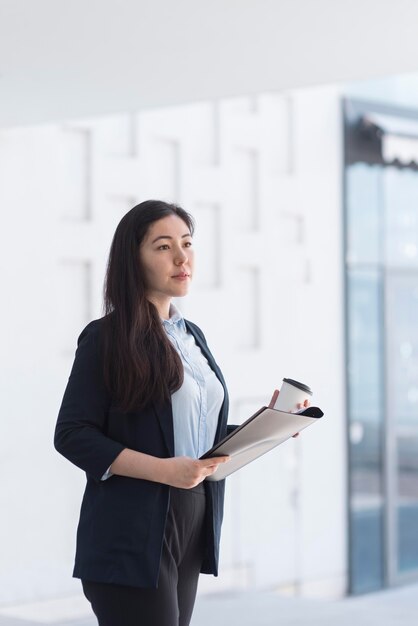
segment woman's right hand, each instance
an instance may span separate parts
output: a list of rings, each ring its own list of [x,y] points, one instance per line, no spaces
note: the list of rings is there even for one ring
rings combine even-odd
[[[176,457],[161,459],[162,463],[162,482],[171,486],[180,488],[189,489],[199,484],[208,476],[214,473],[219,465],[230,460],[230,456],[222,456],[201,460],[183,456],[184,457]]]

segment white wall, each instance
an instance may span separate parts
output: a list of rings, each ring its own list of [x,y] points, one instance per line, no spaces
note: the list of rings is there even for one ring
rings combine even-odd
[[[345,590],[346,562],[345,422],[343,388],[343,362],[340,105],[336,88],[318,88],[293,92],[203,103],[83,121],[3,131],[0,135],[1,268],[3,291],[1,341],[6,357],[2,363],[3,410],[0,467],[2,473],[0,532],[2,563],[0,578],[0,603],[4,604],[78,593],[79,583],[71,579],[76,525],[84,481],[83,474],[55,452],[52,443],[54,425],[74,354],[77,336],[88,320],[101,316],[101,291],[108,246],[119,218],[138,201],[154,196],[179,202],[197,218],[198,275],[191,295],[180,304],[186,316],[202,326],[228,382],[232,401],[230,422],[240,422],[266,401],[284,375],[305,381],[315,389],[315,401],[326,411],[322,423],[228,479],[220,578],[201,576],[201,592],[241,587],[294,589],[306,594],[338,595]]]

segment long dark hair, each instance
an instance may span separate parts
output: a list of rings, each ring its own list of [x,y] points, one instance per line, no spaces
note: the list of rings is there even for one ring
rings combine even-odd
[[[166,335],[156,307],[146,298],[144,278],[139,255],[139,248],[151,224],[174,213],[183,220],[193,235],[194,223],[192,216],[177,205],[155,200],[149,200],[136,205],[122,218],[117,227],[111,244],[104,286],[103,362],[105,382],[108,389],[115,399],[118,406],[125,412],[143,408],[152,403],[163,403],[169,401],[171,393],[180,388],[183,381],[183,369],[180,357]]]

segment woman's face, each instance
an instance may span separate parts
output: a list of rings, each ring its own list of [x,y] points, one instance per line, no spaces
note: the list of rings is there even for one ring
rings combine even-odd
[[[194,268],[194,252],[192,246],[192,237],[186,223],[174,213],[151,224],[139,250],[141,265],[144,275],[147,297],[154,303],[163,302],[174,297],[180,297],[187,294]]]

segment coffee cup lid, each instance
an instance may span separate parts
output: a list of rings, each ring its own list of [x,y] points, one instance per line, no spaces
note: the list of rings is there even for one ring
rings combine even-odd
[[[296,387],[297,388],[303,391],[304,391],[310,395],[314,394],[313,393],[309,386],[295,380],[288,378],[283,378],[283,382],[285,382]]]

